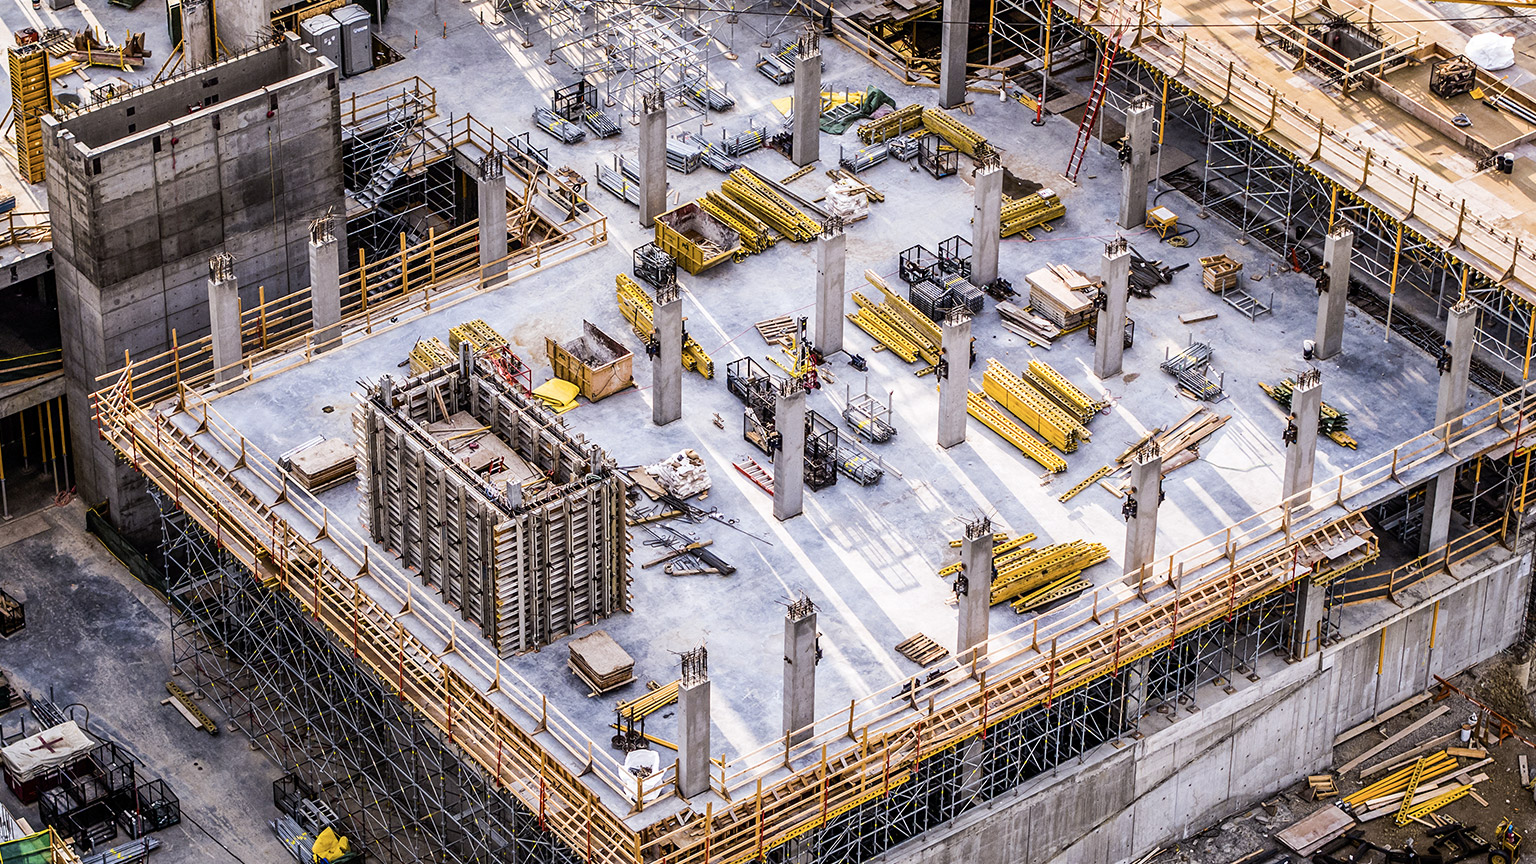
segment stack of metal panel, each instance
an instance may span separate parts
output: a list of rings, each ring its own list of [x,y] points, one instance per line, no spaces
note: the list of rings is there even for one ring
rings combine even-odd
[[[688,136],[686,140],[699,148],[698,155],[700,163],[727,174],[739,169],[742,165],[728,154],[723,143],[706,141],[696,136]]]
[[[554,136],[566,144],[573,144],[582,140],[585,136],[584,130],[549,110],[541,107],[535,109],[532,116],[535,123],[539,128]]]
[[[933,282],[926,279],[910,282],[909,297],[910,302],[924,315],[930,319],[936,321],[944,318],[944,313],[939,306],[945,293],[944,289]]]
[[[600,138],[605,138],[622,134],[622,128],[605,112],[596,107],[588,105],[582,108],[580,115],[582,122],[596,135]]]
[[[669,168],[688,174],[698,169],[701,163],[701,147],[691,142],[670,138],[667,142],[666,158]]]
[[[794,78],[798,46],[798,40],[791,39],[781,42],[771,54],[760,54],[756,67],[759,72],[777,84],[783,85],[793,82]]]

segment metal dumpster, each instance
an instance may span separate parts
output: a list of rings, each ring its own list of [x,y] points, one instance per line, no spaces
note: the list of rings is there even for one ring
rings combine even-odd
[[[695,202],[689,202],[655,217],[655,244],[669,254],[688,272],[695,275],[728,260],[740,250],[742,240],[737,232],[707,212]]]

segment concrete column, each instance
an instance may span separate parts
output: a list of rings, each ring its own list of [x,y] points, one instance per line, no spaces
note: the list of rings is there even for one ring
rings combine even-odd
[[[843,335],[845,298],[846,236],[841,226],[830,223],[818,239],[816,247],[817,279],[814,346],[824,357],[843,350]]]
[[[1119,237],[1106,245],[1101,264],[1101,279],[1103,283],[1104,305],[1097,311],[1094,374],[1102,380],[1121,374],[1123,370],[1124,335],[1128,297],[1131,254],[1124,238]]]
[[[1285,443],[1285,460],[1282,499],[1285,507],[1304,505],[1309,502],[1311,488],[1314,482],[1314,467],[1322,398],[1320,376],[1317,370],[1309,370],[1299,375],[1292,393],[1290,405],[1291,419],[1287,421],[1295,426],[1295,441]]]
[[[1296,581],[1296,610],[1289,641],[1289,655],[1294,660],[1301,660],[1320,650],[1319,636],[1322,623],[1326,615],[1324,604],[1327,592],[1325,587],[1319,585],[1308,575]]]
[[[184,0],[181,6],[182,42],[185,68],[197,68],[211,64],[215,59],[213,31],[213,8],[211,0]]]
[[[683,368],[682,362],[683,326],[680,294],[676,285],[658,288],[654,311],[654,333],[660,349],[653,363],[653,385],[652,390],[653,424],[663,426],[681,418],[682,407],[681,387]]]
[[[961,307],[950,311],[942,325],[942,355],[937,373],[939,393],[939,415],[938,444],[947,449],[964,442],[966,438],[967,414],[966,403],[969,381],[968,375],[971,345],[971,316],[968,309]]]
[[[477,182],[480,266],[482,279],[486,287],[504,284],[507,269],[506,258],[509,252],[507,212],[507,187],[502,159],[498,152],[486,156],[479,161]]]
[[[1153,562],[1155,554],[1156,524],[1161,495],[1162,456],[1155,446],[1145,446],[1132,457],[1130,478],[1131,485],[1126,502],[1127,506],[1134,500],[1134,513],[1128,506],[1125,511],[1127,526],[1124,571],[1127,575],[1134,575]]]
[[[944,0],[941,36],[940,96],[939,103],[941,107],[952,108],[966,101],[966,69],[969,26],[970,0]]]
[[[643,227],[652,227],[655,217],[666,210],[667,167],[666,148],[668,122],[665,96],[660,90],[646,92],[642,98],[642,111],[640,119],[639,166],[640,201],[640,222]]]
[[[1330,232],[1325,239],[1323,289],[1319,295],[1314,355],[1319,360],[1329,359],[1341,353],[1354,234],[1346,228],[1339,227]]]
[[[822,53],[819,44],[819,36],[812,31],[801,36],[796,62],[794,83],[792,161],[798,166],[804,166],[819,160],[820,131],[819,124],[821,109],[820,97]]]
[[[790,379],[780,389],[776,397],[774,423],[780,445],[773,458],[774,467],[773,488],[773,515],[782,522],[799,515],[803,510],[803,503],[806,395],[804,388],[797,379]]]
[[[1448,357],[1440,362],[1440,379],[1436,417],[1436,434],[1445,437],[1455,434],[1461,427],[1460,417],[1466,410],[1471,357],[1475,338],[1477,313],[1476,306],[1469,300],[1464,299],[1452,306],[1448,312],[1445,339],[1448,344],[1444,350]]]
[[[1438,549],[1443,551],[1449,539],[1455,481],[1457,468],[1452,466],[1443,470],[1427,483],[1423,517],[1422,516],[1419,554],[1423,555]]]
[[[240,306],[237,281],[233,273],[233,257],[225,253],[210,257],[208,287],[209,310],[215,383],[222,389],[225,385],[242,379],[243,371],[238,365],[242,358],[242,344],[240,328]]]
[[[815,673],[817,658],[817,614],[815,605],[810,599],[804,597],[789,605],[785,621],[785,633],[783,693],[783,731],[793,744],[811,738],[811,725],[814,721]]]
[[[1002,201],[1003,172],[993,152],[989,150],[984,165],[974,175],[974,197],[972,227],[971,281],[978,286],[990,285],[998,279],[998,257],[1000,241],[1000,217]]]
[[[333,230],[333,218],[330,214],[310,222],[309,262],[313,339],[318,351],[324,351],[338,347],[341,334],[340,264],[340,249]]]
[[[677,781],[679,794],[686,799],[710,790],[710,742],[711,724],[710,701],[710,682],[707,675],[707,656],[704,647],[683,653],[681,678],[678,693],[678,728],[679,732]]]
[[[961,547],[962,570],[957,578],[958,626],[956,656],[963,664],[968,659],[966,655],[974,649],[976,660],[984,659],[989,630],[990,589],[993,573],[993,553],[992,524],[985,516],[967,524]]]
[[[1153,127],[1153,104],[1143,95],[1135,98],[1127,112],[1125,126],[1130,158],[1122,162],[1122,189],[1119,225],[1125,229],[1140,227],[1145,224],[1151,164],[1151,151],[1155,138]]]

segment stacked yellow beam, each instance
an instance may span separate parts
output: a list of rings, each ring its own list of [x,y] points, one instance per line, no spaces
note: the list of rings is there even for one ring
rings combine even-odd
[[[1030,458],[1052,473],[1064,472],[1068,467],[1065,460],[1006,416],[1002,411],[990,403],[980,394],[970,391],[967,395],[967,413],[991,429]]]
[[[922,116],[922,124],[929,131],[942,137],[946,142],[970,156],[975,157],[978,146],[987,144],[986,138],[938,109],[924,109]]]
[[[896,110],[884,117],[860,123],[855,132],[863,143],[868,144],[892,139],[908,131],[923,126],[924,110],[920,104],[913,103]]]
[[[1093,399],[1067,380],[1049,365],[1039,360],[1030,360],[1023,376],[1080,422],[1085,424],[1106,406],[1105,402]]]
[[[620,700],[615,707],[620,717],[631,722],[638,720],[674,703],[678,700],[679,682],[674,681],[633,700]]]
[[[916,328],[894,309],[884,303],[877,304],[858,292],[854,292],[853,298],[857,306],[875,315],[888,327],[914,348],[915,353],[929,363],[937,363],[940,357],[940,347]]]
[[[622,273],[616,275],[616,299],[621,313],[630,324],[632,329],[643,342],[650,342],[654,333],[654,311],[650,296],[627,275]],[[713,378],[713,361],[695,339],[685,331],[682,360],[685,369],[696,372],[706,379]]]
[[[449,349],[456,353],[461,342],[467,341],[473,351],[478,352],[508,344],[508,340],[482,319],[475,319],[450,329]]]
[[[1457,770],[1458,764],[1455,759],[1442,751],[1425,757],[1414,764],[1394,772],[1342,799],[1342,803],[1356,808],[1368,801],[1397,793],[1404,792],[1416,774],[1418,784]]]
[[[1070,595],[1092,587],[1093,583],[1089,580],[1080,577],[1080,572],[1066,575],[1047,584],[1011,602],[1010,606],[1014,612],[1022,614],[1053,603]]]
[[[1071,584],[1085,569],[1108,559],[1108,549],[1102,544],[1076,540],[1065,543],[1021,551],[1028,553],[1008,560],[994,562],[998,575],[992,580],[990,600],[991,605],[1029,599],[1043,588]]]
[[[742,168],[730,173],[722,185],[722,192],[783,236],[798,242],[807,242],[816,238],[821,233],[821,225],[812,218],[792,205],[765,181],[749,169]]]
[[[887,349],[908,363],[916,362],[917,357],[917,348],[895,331],[891,329],[885,321],[868,307],[861,306],[855,313],[846,313],[846,317]]]
[[[778,241],[776,236],[771,233],[768,225],[722,193],[711,190],[696,201],[704,210],[729,226],[740,235],[743,249],[752,254],[762,253]]]
[[[1057,448],[1068,453],[1075,451],[1080,441],[1088,439],[1090,435],[1082,424],[1027,381],[1014,374],[995,359],[990,359],[982,379],[985,393]]]
[[[995,563],[1000,557],[1037,538],[1036,534],[1032,532],[1026,533],[1009,540],[1005,532],[999,532],[994,535],[993,559]],[[962,562],[957,561],[938,570],[937,575],[944,577],[959,572],[962,568]],[[962,544],[962,540],[951,541],[951,548],[959,548]]]
[[[1046,225],[1049,221],[1065,216],[1065,207],[1059,196],[1049,189],[1042,189],[1021,198],[1015,199],[1005,197],[1001,210],[1000,233],[1003,238],[1019,234],[1032,242],[1034,238],[1027,229]]]
[[[880,290],[884,298],[883,305],[887,307],[914,329],[921,333],[928,342],[935,346],[942,346],[942,332],[938,325],[919,310],[907,299],[891,289],[882,278],[871,270],[865,269],[865,279]]]
[[[450,365],[456,362],[456,356],[435,336],[415,343],[409,354],[409,367],[413,375]]]

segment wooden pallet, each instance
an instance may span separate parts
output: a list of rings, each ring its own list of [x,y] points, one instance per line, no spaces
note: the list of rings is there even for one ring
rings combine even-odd
[[[923,634],[919,633],[906,639],[894,646],[896,651],[908,659],[922,666],[926,666],[943,659],[949,655],[950,651]]]
[[[770,345],[778,345],[787,350],[793,350],[794,339],[796,332],[796,324],[793,316],[780,316],[757,322],[755,327],[765,341]]]

